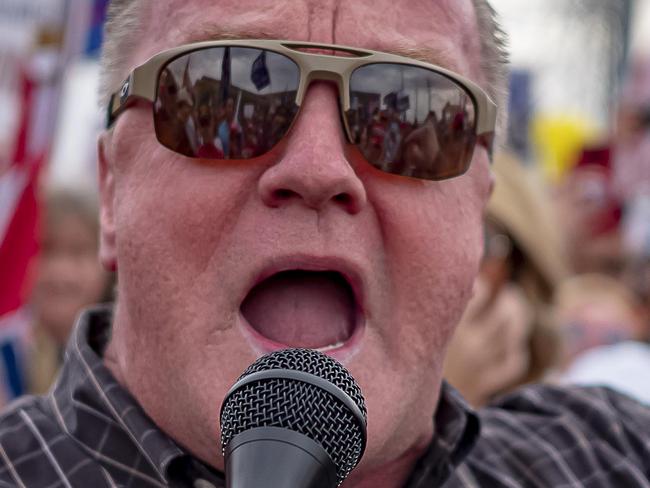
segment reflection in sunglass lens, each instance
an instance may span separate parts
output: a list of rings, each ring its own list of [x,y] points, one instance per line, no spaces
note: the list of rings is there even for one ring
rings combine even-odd
[[[426,69],[413,66],[385,63],[364,65],[353,72],[350,81],[350,99],[351,107],[346,116],[353,140],[368,161],[380,170],[395,174],[433,180],[444,179],[464,173],[469,167],[476,139],[475,132],[476,117],[473,99],[462,87],[442,74]]]
[[[261,49],[232,47],[218,47],[198,50],[180,56],[168,63],[160,72],[154,110],[154,124],[158,141],[171,150],[189,157],[217,159],[249,159],[266,153],[286,134],[298,110],[295,100],[299,82],[299,68],[293,61],[282,55]]]

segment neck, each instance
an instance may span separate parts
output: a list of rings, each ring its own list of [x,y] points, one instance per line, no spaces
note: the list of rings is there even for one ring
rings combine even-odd
[[[103,356],[103,360],[104,364],[109,370],[115,378],[123,387],[127,388],[127,385],[124,379],[121,368],[120,369],[118,358],[114,348],[112,340],[107,346]]]
[[[365,471],[362,466],[358,474],[354,470],[349,477],[341,486],[341,488],[375,488],[379,486],[383,488],[400,488],[404,487],[413,470],[416,463],[426,449],[428,442],[422,446],[414,447],[395,460],[380,466],[375,466],[371,471]]]

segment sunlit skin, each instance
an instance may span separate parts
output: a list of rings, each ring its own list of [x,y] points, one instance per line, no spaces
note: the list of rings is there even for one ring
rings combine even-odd
[[[432,416],[437,404],[444,348],[471,294],[482,250],[481,217],[491,184],[487,150],[478,146],[471,169],[465,176],[442,182],[424,182],[378,172],[346,145],[339,119],[337,94],[335,86],[322,82],[312,84],[287,142],[271,154],[253,161],[202,163],[175,155],[155,140],[150,104],[142,103],[120,115],[113,132],[104,134],[99,142],[102,203],[102,262],[109,268],[118,267],[120,277],[113,336],[106,354],[106,363],[161,428],[202,459],[221,469],[218,413],[226,391],[246,367],[259,356],[259,348],[242,331],[240,305],[261,269],[285,261],[320,270],[335,262],[358,277],[365,323],[360,342],[341,359],[358,381],[367,399],[369,439],[365,457],[344,486],[400,486],[433,434]],[[160,50],[192,40],[221,37],[217,28],[230,34],[336,43],[380,50],[427,47],[439,55],[433,60],[481,83],[474,13],[469,0],[341,2],[299,0],[250,1],[164,0],[149,11],[140,46],[133,52],[132,68]]]

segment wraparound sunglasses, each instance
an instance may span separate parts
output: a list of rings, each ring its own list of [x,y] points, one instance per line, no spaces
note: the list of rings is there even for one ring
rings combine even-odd
[[[273,40],[230,40],[193,43],[161,52],[133,70],[120,89],[111,96],[108,108],[107,127],[111,127],[119,115],[139,98],[153,102],[153,118],[157,140],[168,149],[190,158],[225,159],[251,159],[266,154],[289,133],[311,80],[333,81],[338,87],[342,125],[349,143],[355,146],[372,166],[384,172],[428,180],[441,180],[460,175],[468,170],[477,140],[491,149],[496,119],[496,106],[484,91],[473,82],[444,68],[402,56],[339,45]],[[334,53],[322,55],[322,49]]]

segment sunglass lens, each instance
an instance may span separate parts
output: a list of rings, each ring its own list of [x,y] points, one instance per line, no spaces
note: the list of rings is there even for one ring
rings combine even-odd
[[[350,80],[350,99],[351,107],[346,116],[353,140],[368,161],[377,168],[390,173],[424,179],[439,180],[459,175],[467,170],[471,161],[476,138],[476,112],[473,99],[459,84],[440,73],[423,68],[398,64],[379,63],[362,66],[354,71]]]
[[[235,47],[213,47],[190,52],[173,59],[160,72],[154,110],[155,131],[159,142],[170,150],[192,158],[231,159],[248,159],[262,155],[274,147],[288,131],[298,110],[295,100],[299,82],[299,68],[292,60],[274,52],[259,49]]]

